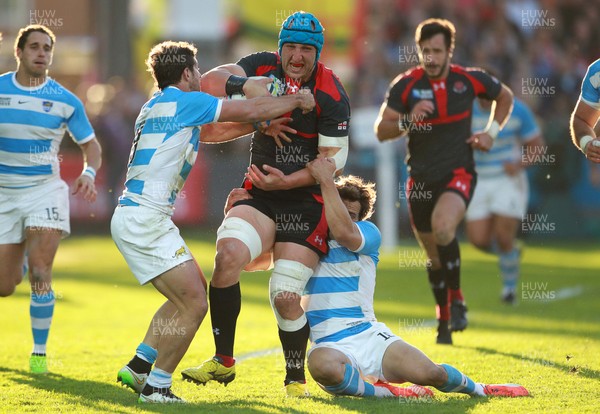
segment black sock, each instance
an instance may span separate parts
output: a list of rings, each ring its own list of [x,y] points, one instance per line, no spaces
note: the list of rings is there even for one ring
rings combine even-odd
[[[220,354],[233,357],[233,352],[237,319],[241,308],[241,293],[239,282],[229,287],[223,288],[216,288],[211,285],[209,289],[209,293],[210,313],[214,339],[216,350],[216,354]]]
[[[456,290],[460,289],[460,256],[459,243],[455,237],[449,244],[445,246],[437,245],[439,257],[442,267],[444,270],[447,287],[452,290]]]
[[[429,266],[427,269],[429,282],[437,305],[436,310],[437,315],[436,316],[438,320],[449,320],[448,297],[448,293],[447,286],[444,279],[444,269],[442,268],[433,270]]]
[[[152,366],[152,364],[140,358],[136,355],[135,355],[127,365],[135,372],[138,373],[142,373],[149,374],[151,370]]]
[[[310,330],[308,322],[300,329],[293,332],[287,332],[279,328],[279,336],[283,349],[286,366],[286,372],[285,385],[289,384],[291,381],[306,382],[304,366],[307,344],[309,337]]]

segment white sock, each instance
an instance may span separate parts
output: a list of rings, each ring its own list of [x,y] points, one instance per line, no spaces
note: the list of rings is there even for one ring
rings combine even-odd
[[[148,385],[154,388],[169,388],[172,384],[172,373],[169,373],[159,368],[154,367],[151,372],[147,380]]]

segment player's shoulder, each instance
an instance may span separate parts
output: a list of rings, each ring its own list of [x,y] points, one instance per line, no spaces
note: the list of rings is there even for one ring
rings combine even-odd
[[[487,73],[483,68],[474,66],[463,66],[456,64],[450,64],[450,73],[461,75],[469,75],[473,76],[482,75],[489,77],[493,77]]]
[[[341,82],[333,70],[326,66],[321,62],[317,62],[315,81],[315,90],[323,93],[327,96],[331,97],[334,101],[338,102],[342,101],[346,103],[349,101],[348,96]],[[314,98],[318,99],[317,94]]]
[[[241,65],[251,63],[256,66],[276,66],[280,61],[279,55],[275,52],[269,51],[262,51],[258,52],[252,53],[241,58],[236,64]]]
[[[585,76],[584,83],[586,80],[595,88],[600,90],[600,59],[596,60],[596,61],[589,65],[587,72]]]
[[[12,78],[14,74],[14,72],[10,71],[12,72],[7,72],[0,75],[0,84],[4,85],[12,82]]]
[[[423,68],[419,66],[410,69],[398,75],[392,80],[391,85],[394,86],[401,87],[408,84],[421,78],[426,74]]]
[[[375,236],[380,238],[381,236],[380,230],[378,228],[373,222],[365,220],[361,221],[356,222],[357,227],[358,227],[365,237],[367,237],[367,234],[371,236]]]
[[[49,78],[46,86],[51,94],[57,94],[62,96],[67,101],[73,103],[81,104],[81,100],[72,92],[64,86],[54,79]]]

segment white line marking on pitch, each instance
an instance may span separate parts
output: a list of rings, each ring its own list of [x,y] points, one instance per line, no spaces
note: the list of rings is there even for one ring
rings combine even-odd
[[[579,285],[576,286],[563,288],[556,291],[555,296],[555,300],[563,300],[579,296],[584,292],[584,290],[583,286]]]
[[[274,354],[281,354],[283,350],[280,347],[258,351],[247,353],[235,358],[236,359],[236,363],[239,362],[250,359],[257,358]]]

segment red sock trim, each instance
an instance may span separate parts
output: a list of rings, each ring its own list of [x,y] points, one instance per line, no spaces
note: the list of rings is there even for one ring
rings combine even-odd
[[[224,366],[226,367],[230,367],[234,365],[235,364],[235,360],[234,357],[220,354],[215,354],[215,356],[219,357],[222,361]]]
[[[436,305],[436,319],[441,320],[448,321],[450,318],[450,311],[449,306],[447,303],[445,306],[441,307],[440,305]]]
[[[461,289],[455,289],[457,290],[452,289],[448,289],[449,295],[449,301],[451,302],[454,300],[458,300],[462,302],[464,302],[464,298]]]

